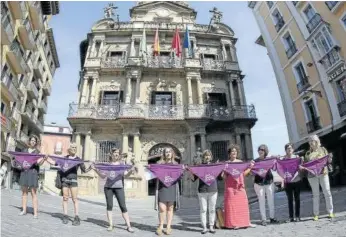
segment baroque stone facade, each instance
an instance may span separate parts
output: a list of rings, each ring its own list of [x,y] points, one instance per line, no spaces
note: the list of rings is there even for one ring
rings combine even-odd
[[[184,2],[140,2],[130,10],[131,22],[120,22],[113,19],[114,10],[111,6],[105,9],[105,17],[94,24],[87,39],[81,43],[81,67],[78,102],[71,103],[68,119],[74,131],[73,139],[78,145],[78,152],[84,159],[99,162],[106,162],[111,147],[120,147],[127,160],[138,165],[139,173],[125,181],[127,195],[133,197],[142,197],[152,193],[152,184],[144,179],[144,165],[156,162],[160,156],[163,148],[169,146],[174,150],[180,163],[191,164],[195,153],[209,148],[213,153],[216,160],[227,160],[227,147],[231,142],[241,145],[243,159],[253,159],[251,129],[257,120],[254,105],[246,105],[246,99],[242,81],[244,77],[239,68],[236,53],[234,33],[230,27],[222,23],[222,13],[214,9],[210,26],[195,23],[197,13]],[[183,43],[185,39],[184,34],[187,27],[189,31],[189,48],[182,48],[182,55],[175,55],[171,46],[176,28]],[[190,196],[196,194],[189,180],[182,180],[181,185],[183,195]],[[102,181],[97,181],[98,177],[91,175],[99,187],[91,187],[89,191],[83,191],[93,194],[102,189]],[[158,31],[159,52],[154,53],[155,35]]]

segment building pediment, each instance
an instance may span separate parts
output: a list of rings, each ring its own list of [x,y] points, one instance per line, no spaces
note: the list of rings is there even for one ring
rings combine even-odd
[[[183,21],[186,23],[193,23],[196,17],[197,13],[194,9],[190,8],[186,3],[176,2],[169,2],[158,1],[154,2],[148,2],[139,4],[131,9],[130,10],[131,21],[144,21],[167,22],[177,22],[181,23]]]

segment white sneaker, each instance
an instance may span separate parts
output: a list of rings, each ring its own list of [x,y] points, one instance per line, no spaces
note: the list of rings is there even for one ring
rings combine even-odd
[[[33,218],[35,219],[38,219],[38,216],[36,215],[35,214]]]
[[[19,216],[22,216],[28,214],[26,212],[22,211],[19,213]]]

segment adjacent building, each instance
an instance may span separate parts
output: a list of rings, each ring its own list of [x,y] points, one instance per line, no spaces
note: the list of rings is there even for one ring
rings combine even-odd
[[[131,22],[122,22],[113,18],[115,7],[111,5],[105,9],[105,17],[94,24],[86,40],[81,43],[81,69],[78,87],[78,101],[71,104],[68,119],[73,130],[73,140],[78,144],[80,156],[87,160],[99,162],[107,161],[111,147],[118,147],[132,160],[140,166],[140,174],[129,178],[125,182],[128,197],[142,197],[152,193],[153,185],[143,179],[143,165],[156,162],[161,155],[163,148],[170,147],[176,152],[178,162],[190,164],[194,156],[199,155],[202,150],[211,149],[216,159],[223,160],[228,159],[227,148],[230,142],[241,145],[243,159],[253,159],[251,129],[257,120],[254,105],[247,105],[243,83],[244,77],[239,67],[236,49],[237,38],[230,27],[222,23],[222,13],[214,7],[210,25],[197,24],[196,20],[197,12],[184,2],[140,2],[130,10]],[[96,194],[102,190],[102,184],[94,174],[80,178],[81,193]],[[183,179],[181,186],[183,195],[193,195],[195,191],[189,181]]]
[[[1,4],[1,117],[1,160],[4,162],[9,159],[7,151],[22,150],[26,147],[29,135],[33,134],[40,135],[43,131],[44,118],[47,111],[47,104],[55,71],[59,66],[59,62],[52,29],[47,25],[51,16],[59,13],[59,2],[37,1],[2,1]],[[11,182],[9,178],[7,188]]]
[[[324,146],[334,154],[334,165],[339,168],[341,174],[345,174],[346,152],[345,140],[340,139],[346,130],[346,69],[345,65],[346,49],[346,3],[342,1],[289,1],[285,2],[271,1],[256,2],[252,1],[247,4],[252,9],[262,35],[255,42],[266,47],[273,66],[282,100],[287,124],[290,141],[294,143],[297,150],[304,150],[308,149],[307,138],[313,134],[318,134]],[[346,183],[345,177],[340,176],[334,182],[339,183]]]

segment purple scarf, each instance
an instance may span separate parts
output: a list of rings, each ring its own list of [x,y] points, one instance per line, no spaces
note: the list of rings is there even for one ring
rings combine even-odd
[[[235,162],[233,163],[226,163],[225,168],[225,172],[230,175],[235,179],[239,178],[242,173],[248,168],[249,168],[249,162]]]
[[[167,187],[169,187],[175,183],[183,174],[183,165],[167,164],[152,164],[148,166],[148,169],[155,174],[156,177]]]
[[[50,158],[51,158],[56,162],[56,166],[58,166],[59,170],[63,172],[66,172],[75,167],[85,162],[78,157],[77,157],[73,159],[61,157],[54,156],[50,156]]]
[[[285,183],[290,183],[295,176],[299,169],[299,165],[301,164],[301,159],[299,158],[290,158],[292,159],[287,159],[279,160],[278,158],[276,165],[276,169],[279,175],[284,179]]]
[[[256,162],[251,170],[252,173],[261,177],[264,178],[266,177],[268,171],[273,168],[276,162],[276,158],[266,158],[266,159]]]
[[[195,175],[200,179],[207,185],[209,186],[216,181],[216,179],[220,174],[223,170],[225,166],[224,164],[206,164],[202,165],[194,166],[189,166],[188,169]]]
[[[37,163],[37,160],[41,158],[44,155],[40,154],[34,154],[23,152],[14,152],[10,151],[9,154],[13,155],[15,159],[15,162],[17,166],[17,168],[27,170],[31,168],[32,168],[33,165]]]
[[[126,170],[128,170],[132,168],[132,166],[128,165],[121,165],[103,164],[95,164],[95,168],[98,169],[101,174],[105,176],[111,180],[113,180],[120,176],[123,176]]]
[[[322,172],[323,168],[327,165],[327,160],[328,162],[329,155],[325,156],[325,157],[318,159],[307,162],[302,165],[304,167],[312,174],[316,176],[320,175]]]

